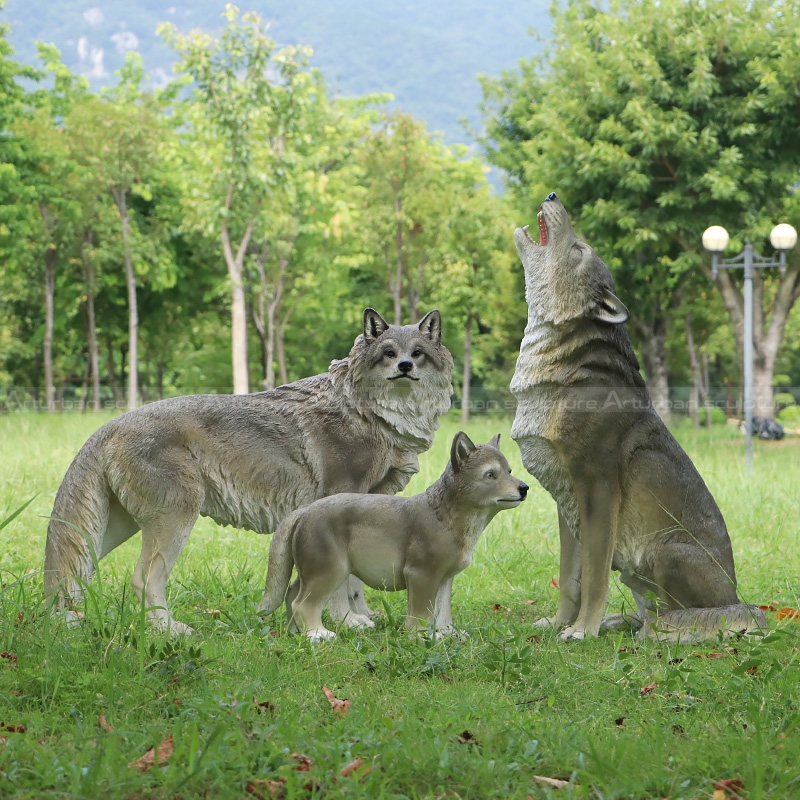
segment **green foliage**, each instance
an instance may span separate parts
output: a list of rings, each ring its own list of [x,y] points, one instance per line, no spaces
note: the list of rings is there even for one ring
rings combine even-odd
[[[792,404],[785,407],[778,413],[777,418],[781,424],[792,427],[798,427],[800,423],[800,405],[796,405]]]

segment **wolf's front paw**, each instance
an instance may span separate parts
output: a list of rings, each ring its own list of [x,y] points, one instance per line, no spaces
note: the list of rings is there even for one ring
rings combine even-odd
[[[533,627],[544,628],[558,627],[559,623],[557,622],[555,617],[551,618],[546,617],[542,617],[533,622]]]
[[[194,632],[193,628],[184,623],[173,620],[170,620],[165,627],[165,630],[172,636],[192,635]]]
[[[588,635],[584,628],[574,625],[569,626],[559,633],[559,638],[564,641],[573,640],[582,640]]]
[[[375,622],[372,621],[369,616],[361,614],[350,612],[344,620],[345,626],[352,629],[371,628],[375,628]]]
[[[306,636],[311,643],[319,643],[330,640],[335,639],[336,635],[334,632],[324,628],[312,630],[306,632]]]

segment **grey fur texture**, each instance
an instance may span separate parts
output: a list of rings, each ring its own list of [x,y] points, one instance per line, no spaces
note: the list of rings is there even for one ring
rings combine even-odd
[[[357,337],[347,359],[332,361],[329,372],[261,393],[246,395],[200,395],[163,400],[124,414],[106,424],[90,437],[71,464],[56,496],[47,537],[44,570],[45,590],[66,605],[80,599],[82,586],[94,573],[93,551],[98,561],[137,532],[142,530],[142,550],[131,583],[155,626],[183,634],[191,629],[170,617],[166,600],[166,580],[200,514],[223,524],[269,534],[292,510],[325,496],[341,492],[392,494],[404,488],[419,467],[418,455],[430,448],[439,417],[450,408],[452,357],[441,341],[441,319],[438,311],[430,311],[419,324],[392,326],[370,307],[364,311],[363,333]],[[331,613],[351,625],[372,625],[357,582],[348,601],[346,590],[331,601]]]
[[[499,449],[499,433],[488,444],[475,446],[464,432],[459,432],[452,443],[450,460],[442,476],[423,493],[410,497],[385,497],[351,494],[341,494],[325,498],[292,513],[278,528],[271,543],[266,588],[259,610],[272,614],[286,598],[287,619],[294,630],[301,628],[312,641],[334,638],[335,634],[323,626],[321,614],[328,596],[353,574],[373,588],[389,591],[408,590],[407,627],[414,629],[433,623],[435,632],[452,631],[451,592],[453,577],[470,565],[473,550],[481,533],[500,510],[516,507],[524,500],[529,487],[512,475],[507,461]],[[287,592],[295,564],[299,575]]]
[[[561,552],[559,609],[555,617],[536,624],[561,627],[563,640],[597,635],[599,629],[629,624],[642,634],[693,640],[767,627],[761,610],[739,603],[730,537],[717,504],[691,461],[654,411],[624,324],[630,313],[614,293],[612,274],[591,247],[577,237],[561,201],[551,193],[538,211],[539,245],[529,236],[526,228],[514,231],[516,246],[524,268],[529,315],[511,388],[519,403],[511,434],[519,445],[525,467],[550,492],[558,506]],[[620,580],[633,591],[636,613],[604,618],[611,568],[620,571]]]

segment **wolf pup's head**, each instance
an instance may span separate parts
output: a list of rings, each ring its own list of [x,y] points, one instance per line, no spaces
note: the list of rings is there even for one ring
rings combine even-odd
[[[351,400],[358,403],[366,400],[372,412],[380,416],[402,434],[409,434],[419,439],[430,440],[438,426],[435,418],[449,411],[453,362],[451,355],[441,340],[442,329],[441,316],[438,310],[428,312],[420,322],[403,326],[389,324],[375,309],[367,308],[364,312],[362,334],[357,337],[347,361]]]
[[[486,444],[475,445],[464,432],[460,431],[455,435],[451,448],[451,464],[454,476],[456,490],[465,503],[486,508],[491,508],[497,511],[518,506],[525,498],[529,489],[528,485],[513,476],[509,464],[499,448],[500,433],[496,435]]]
[[[530,312],[543,322],[557,325],[583,318],[589,318],[612,324],[623,324],[629,317],[629,311],[614,293],[614,281],[608,268],[592,248],[577,237],[565,208],[555,193],[551,193],[542,204],[538,213],[539,244],[528,235],[528,226],[516,229],[514,235],[517,250],[524,267],[526,280],[526,297]]]

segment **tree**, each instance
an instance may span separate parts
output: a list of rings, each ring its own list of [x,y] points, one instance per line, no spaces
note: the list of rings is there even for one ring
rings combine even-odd
[[[188,115],[192,128],[190,135],[195,146],[195,164],[188,177],[192,223],[219,237],[231,285],[231,312],[233,379],[235,393],[246,393],[249,389],[244,264],[258,219],[266,200],[284,189],[282,184],[295,157],[291,143],[313,88],[313,78],[306,68],[310,48],[289,47],[276,51],[276,43],[267,36],[262,19],[255,13],[240,15],[237,7],[228,3],[224,15],[228,23],[217,40],[199,30],[182,36],[173,25],[161,26],[160,33],[181,58],[178,69],[195,82]]]
[[[678,313],[678,294],[687,272],[707,268],[700,244],[702,231],[712,220],[758,240],[793,193],[800,159],[795,136],[800,122],[800,83],[796,58],[791,57],[800,29],[800,8],[795,0],[786,3],[715,0],[708,2],[618,0],[606,12],[587,0],[573,0],[554,9],[554,41],[544,59],[525,62],[519,72],[506,74],[498,81],[483,81],[488,128],[484,141],[490,160],[505,170],[511,194],[520,209],[530,217],[547,192],[557,189],[584,236],[609,263],[632,314],[632,331],[638,339],[655,406],[668,418],[665,340],[669,322]],[[800,291],[799,266],[795,263],[778,289],[772,312],[773,342],[780,341],[786,314]],[[731,275],[723,271],[718,281],[735,326],[740,301]],[[767,355],[755,381],[770,385],[772,363]],[[771,417],[771,409],[759,406],[758,412]],[[761,332],[763,315],[755,326]]]
[[[167,134],[167,128],[156,98],[140,90],[144,75],[141,59],[136,53],[129,53],[124,67],[119,73],[120,80],[118,86],[101,98],[92,96],[76,106],[64,122],[75,158],[94,175],[98,186],[112,198],[119,216],[128,306],[128,376],[127,401],[129,410],[137,407],[139,394],[139,318],[137,288],[137,271],[134,261],[135,246],[131,220],[130,199],[133,194],[149,195],[147,181],[157,171],[159,149]]]

